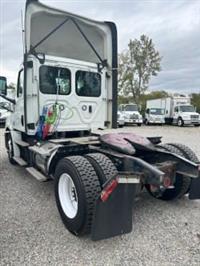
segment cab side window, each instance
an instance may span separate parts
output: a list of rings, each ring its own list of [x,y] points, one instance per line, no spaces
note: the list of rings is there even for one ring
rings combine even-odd
[[[19,71],[18,77],[17,92],[17,97],[21,97],[23,94],[24,79],[24,73],[23,69]]]
[[[121,104],[118,108],[118,112],[119,110],[121,113],[122,109],[122,105]]]
[[[177,112],[178,112],[178,107],[175,107],[174,111]]]

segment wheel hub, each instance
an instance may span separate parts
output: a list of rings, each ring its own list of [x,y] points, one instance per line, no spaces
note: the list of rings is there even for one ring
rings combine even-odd
[[[63,173],[60,177],[58,187],[59,198],[60,200],[61,206],[67,217],[68,217],[71,219],[73,219],[76,215],[78,211],[78,200],[76,188],[74,183],[71,177],[67,173]]]

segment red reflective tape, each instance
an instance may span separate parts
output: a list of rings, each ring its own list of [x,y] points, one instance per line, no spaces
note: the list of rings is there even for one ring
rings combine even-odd
[[[103,202],[107,201],[107,200],[112,193],[116,188],[118,184],[118,180],[116,179],[113,180],[102,190],[101,195],[101,199]]]

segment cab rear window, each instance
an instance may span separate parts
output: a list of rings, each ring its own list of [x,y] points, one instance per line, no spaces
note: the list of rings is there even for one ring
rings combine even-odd
[[[76,74],[76,92],[78,96],[89,97],[99,97],[101,94],[101,76],[99,73],[83,71],[77,71]]]
[[[45,94],[54,94],[65,95],[69,95],[71,91],[71,73],[69,69],[65,68],[49,66],[41,66],[40,69],[39,73],[40,87],[40,91]]]

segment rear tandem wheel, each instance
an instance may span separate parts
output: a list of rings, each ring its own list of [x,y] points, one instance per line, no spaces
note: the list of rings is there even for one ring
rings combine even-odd
[[[99,180],[101,186],[109,179],[114,176],[118,173],[116,166],[113,163],[106,155],[99,153],[90,153],[92,154],[88,154],[85,156],[90,162],[94,168]]]
[[[56,203],[61,217],[64,224],[68,230],[76,235],[81,235],[85,234],[90,233],[92,224],[95,205],[97,199],[100,194],[101,190],[99,181],[93,167],[87,159],[81,156],[72,156],[61,159],[56,167],[55,174],[55,193]]]
[[[187,176],[184,176],[180,174],[176,174],[176,180],[173,189],[166,189],[162,191],[160,190],[155,192],[153,191],[152,190],[150,185],[146,185],[146,188],[149,193],[154,197],[164,200],[171,200],[182,197],[186,194],[187,194],[190,188],[191,182],[191,178]],[[198,159],[194,152],[188,147],[185,145],[177,143],[171,143],[167,144],[159,145],[159,147],[167,151],[174,153],[194,162],[198,162]]]

